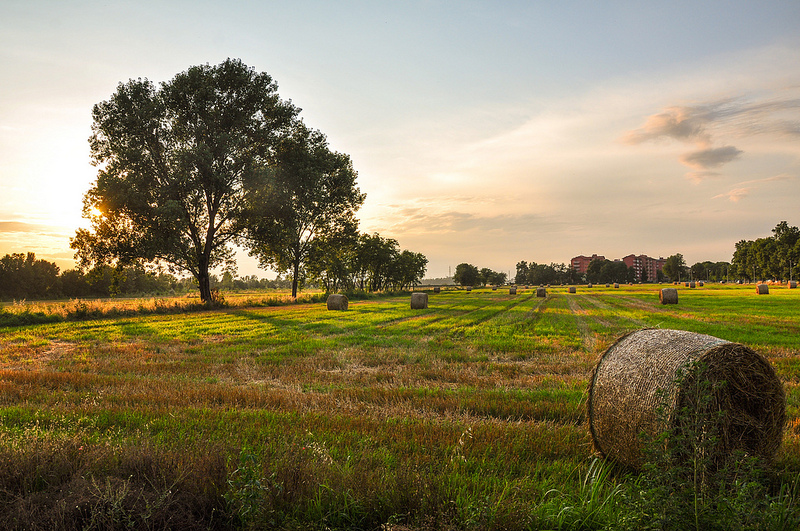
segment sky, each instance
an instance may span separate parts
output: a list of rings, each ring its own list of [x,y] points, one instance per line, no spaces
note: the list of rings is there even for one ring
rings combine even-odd
[[[612,259],[635,253],[658,257],[681,253],[689,265],[699,261],[730,261],[736,241],[769,236],[778,222],[800,223],[800,2],[746,1],[402,1],[202,1],[2,0],[0,18],[0,254],[29,251],[66,269],[74,266],[68,239],[89,223],[81,217],[82,197],[97,177],[89,154],[92,106],[109,98],[120,82],[140,78],[163,83],[194,64],[217,64],[232,57],[275,78],[280,96],[301,108],[305,123],[325,133],[332,148],[350,155],[366,200],[358,214],[361,231],[396,239],[400,247],[428,257],[427,278],[447,276],[461,262],[514,274],[516,262],[568,263],[573,256],[597,253]],[[239,255],[239,274],[273,278],[242,250]]]

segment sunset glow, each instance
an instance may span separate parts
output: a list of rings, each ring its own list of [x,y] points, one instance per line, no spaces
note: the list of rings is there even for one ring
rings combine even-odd
[[[350,154],[367,198],[359,214],[360,230],[397,239],[400,246],[428,256],[428,277],[443,277],[461,261],[512,273],[517,261],[568,262],[573,255],[599,253],[614,259],[631,253],[658,256],[682,253],[687,261],[730,261],[736,241],[767,236],[779,220],[800,225],[800,5],[796,2],[727,2],[639,4],[572,2],[378,2],[206,3],[145,1],[130,5],[92,1],[79,4],[34,0],[5,2],[0,9],[0,79],[0,254],[30,251],[65,268],[72,266],[69,238],[89,221],[81,218],[83,195],[97,176],[88,156],[92,106],[110,96],[119,82],[138,77],[163,82],[194,64],[216,64],[231,56],[275,77],[280,96],[300,106],[305,123],[326,133],[332,148]],[[267,276],[242,252],[238,273]]]

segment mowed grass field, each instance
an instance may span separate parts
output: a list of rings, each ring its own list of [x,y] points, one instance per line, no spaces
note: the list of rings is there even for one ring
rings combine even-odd
[[[771,285],[770,295],[757,295],[754,286],[707,285],[697,289],[679,287],[679,305],[660,305],[657,286],[579,287],[574,295],[564,287],[551,287],[545,299],[526,288],[511,296],[507,289],[429,292],[429,309],[411,311],[409,295],[351,302],[348,312],[328,311],[324,303],[271,307],[240,306],[182,314],[133,316],[0,329],[0,511],[8,515],[1,523],[21,526],[25,514],[29,522],[76,521],[84,528],[118,522],[161,528],[300,528],[421,529],[450,528],[503,529],[570,528],[603,528],[603,515],[592,516],[589,505],[604,495],[588,487],[594,457],[584,409],[589,375],[603,351],[624,333],[648,326],[695,331],[744,344],[768,357],[786,388],[788,421],[775,470],[788,483],[800,472],[800,290]],[[615,471],[597,490],[632,482],[628,473]]]

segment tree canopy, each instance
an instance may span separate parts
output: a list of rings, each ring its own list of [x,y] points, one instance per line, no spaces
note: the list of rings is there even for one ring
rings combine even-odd
[[[296,297],[300,278],[305,276],[305,265],[314,246],[325,239],[340,239],[356,232],[357,222],[355,212],[365,199],[356,186],[356,174],[348,155],[330,151],[325,135],[298,122],[290,133],[278,142],[275,151],[275,163],[270,169],[270,179],[255,193],[251,195],[246,215],[245,232],[251,241],[253,255],[258,257],[262,266],[292,274],[292,296]]]
[[[771,278],[772,279],[793,279],[797,277],[797,267],[800,260],[800,228],[787,225],[787,221],[780,221],[772,231],[774,236],[760,238],[753,240],[741,240],[736,243],[731,265],[731,269],[736,277],[752,280]]]
[[[70,242],[82,267],[102,263],[166,265],[172,270],[190,273],[198,283],[202,301],[211,302],[210,268],[232,263],[232,244],[240,241],[243,233],[243,211],[248,190],[262,188],[271,175],[268,169],[274,163],[276,144],[290,131],[299,110],[279,98],[276,85],[268,74],[256,72],[238,60],[229,59],[217,66],[193,66],[158,87],[146,78],[120,83],[111,98],[94,106],[90,144],[93,163],[99,167],[97,179],[84,197],[84,216],[91,220],[91,230],[79,229]]]

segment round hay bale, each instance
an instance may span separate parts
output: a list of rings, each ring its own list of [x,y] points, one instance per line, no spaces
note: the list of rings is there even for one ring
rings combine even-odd
[[[496,291],[497,289],[496,285],[495,287],[494,285],[492,288],[492,291]]]
[[[341,294],[330,294],[327,299],[327,310],[347,310],[349,303],[348,299],[345,295]]]
[[[699,287],[703,287],[704,286],[704,282],[703,281],[699,281],[698,284]]]
[[[702,334],[668,329],[643,329],[624,336],[606,350],[594,369],[588,389],[587,413],[591,435],[595,448],[605,456],[636,468],[643,464],[643,449],[647,437],[655,437],[664,433],[680,433],[689,416],[713,423],[718,439],[708,455],[713,463],[723,463],[735,450],[742,450],[751,456],[757,456],[769,461],[774,457],[780,445],[786,417],[784,388],[768,361],[761,355],[743,345]],[[697,382],[710,382],[705,400],[701,400],[691,391],[701,387]],[[677,376],[683,368],[688,376],[678,380]],[[683,410],[691,413],[683,416],[676,414]]]
[[[572,294],[576,293],[576,288],[575,286],[571,286],[568,288],[568,292]]]
[[[615,289],[618,289],[619,288],[619,284],[617,283],[615,283],[614,286]]]
[[[538,287],[536,290],[536,296],[540,298],[547,297],[546,288],[542,287]]]
[[[605,287],[608,288],[610,287],[610,284],[606,283],[608,284],[605,284]]]
[[[678,293],[677,289],[673,288],[662,288],[659,293],[659,298],[662,305],[667,304],[678,304]]]
[[[689,283],[689,287],[692,289],[696,288],[696,283],[693,281]]]
[[[769,293],[769,286],[766,284],[758,284],[756,289],[756,293],[760,295],[770,294]]]
[[[588,283],[587,286],[587,288],[592,288],[592,283]]]
[[[516,287],[513,287],[509,288],[509,295],[517,295],[517,289]]]
[[[419,292],[415,292],[411,294],[411,309],[424,309],[428,308],[428,297],[427,293]]]
[[[788,286],[790,290],[791,289],[796,289],[797,287],[797,281],[791,280],[793,281],[790,281]]]
[[[471,292],[472,291],[472,287],[467,287],[466,290],[467,292]]]
[[[434,293],[436,294],[440,293],[441,289],[440,287],[434,287],[433,290]]]

